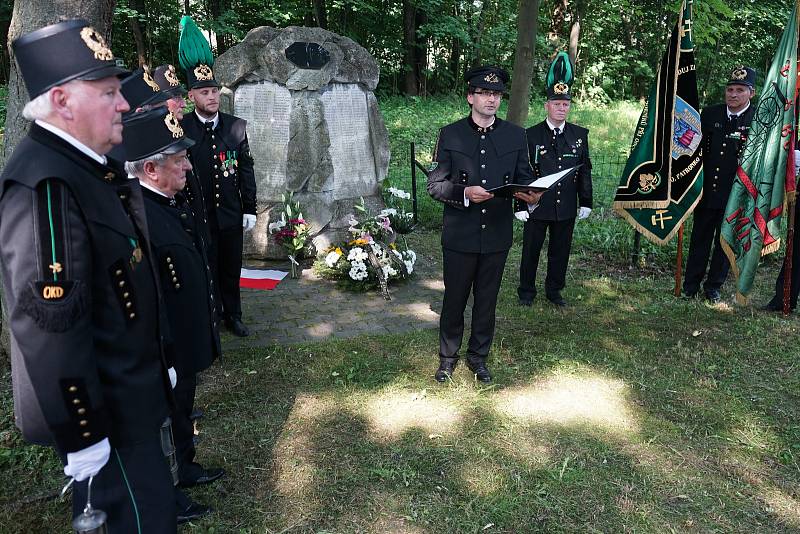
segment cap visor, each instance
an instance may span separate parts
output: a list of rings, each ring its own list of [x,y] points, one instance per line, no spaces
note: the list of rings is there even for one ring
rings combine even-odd
[[[189,148],[195,145],[195,141],[187,137],[183,137],[174,143],[167,146],[162,152],[173,154],[178,152]]]
[[[130,75],[131,71],[112,65],[108,65],[87,72],[75,77],[75,79],[89,81],[97,80],[109,77],[114,77],[123,78]]]

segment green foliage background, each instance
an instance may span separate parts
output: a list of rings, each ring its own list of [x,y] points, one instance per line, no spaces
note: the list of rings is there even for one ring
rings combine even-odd
[[[567,48],[570,29],[577,19],[581,26],[576,70],[578,96],[598,102],[644,97],[653,77],[680,5],[680,0],[567,0],[565,11],[562,0],[541,0],[536,51],[535,79],[542,79],[553,53]],[[459,92],[462,74],[472,65],[492,62],[512,70],[519,0],[410,0],[406,6],[422,17],[417,27],[417,39],[428,57],[422,66],[422,91],[427,94]],[[694,29],[701,100],[719,99],[727,73],[733,66],[744,63],[763,70],[770,60],[793,3],[789,0],[706,0],[694,2]],[[403,93],[402,77],[410,67],[404,63],[403,2],[384,0],[325,0],[329,30],[350,37],[370,51],[381,65],[380,95]],[[240,41],[249,30],[262,25],[281,27],[296,25],[316,26],[311,1],[283,0],[277,3],[258,0],[205,0],[191,3],[191,14],[202,29],[214,32],[223,49]],[[130,17],[140,20],[146,43],[146,58],[152,66],[167,62],[177,64],[177,43],[184,0],[118,0],[113,30],[113,49],[131,65],[136,63],[136,50],[129,22]],[[541,88],[535,87],[534,96],[541,95]]]

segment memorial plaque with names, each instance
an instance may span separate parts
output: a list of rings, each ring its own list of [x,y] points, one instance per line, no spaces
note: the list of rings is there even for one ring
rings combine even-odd
[[[330,60],[330,52],[318,43],[304,42],[295,42],[285,49],[285,55],[288,60],[296,66],[303,69],[318,70],[325,66]]]
[[[258,186],[259,200],[276,201],[280,200],[280,192],[285,190],[287,167],[287,147],[289,140],[289,129],[292,99],[289,90],[284,86],[268,81],[262,81],[258,83],[244,83],[237,87],[234,100],[234,115],[247,120],[247,132],[251,154],[254,160],[254,167]]]
[[[363,89],[356,85],[335,84],[321,95],[331,142],[331,155],[334,171],[334,199],[343,199],[376,194],[378,188],[374,157],[369,132],[369,122],[367,96]]]

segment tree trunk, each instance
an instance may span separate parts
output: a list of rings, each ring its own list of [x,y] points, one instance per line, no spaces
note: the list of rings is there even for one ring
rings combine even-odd
[[[458,37],[453,37],[451,42],[452,46],[451,51],[450,58],[448,62],[449,71],[453,81],[452,90],[460,87],[461,78],[462,78],[460,70],[461,44],[461,39]],[[458,6],[458,2],[454,2],[453,14],[456,18],[460,17]]]
[[[210,0],[209,5],[209,10],[211,15],[215,22],[216,22],[227,9],[227,3],[223,0]],[[220,31],[215,30],[216,38],[216,49],[215,54],[218,56],[224,53],[229,48],[228,43],[229,38],[228,35]],[[310,15],[306,18],[306,25],[310,25],[308,22]]]
[[[2,150],[2,161],[6,161],[17,144],[28,131],[28,123],[21,116],[22,109],[29,99],[24,83],[18,72],[11,48],[11,42],[19,36],[60,20],[70,18],[82,18],[86,20],[110,42],[110,35],[113,13],[116,0],[17,0],[14,4],[8,35],[8,50],[10,61],[10,70],[8,87],[7,112]],[[2,331],[0,335],[0,361],[9,362],[9,333],[5,314],[2,316]]]
[[[417,75],[418,70],[416,67],[417,49],[416,42],[416,6],[413,5],[411,0],[403,0],[403,26],[404,60],[403,70],[404,74],[404,94],[411,96],[417,96],[419,91],[419,81]]]
[[[524,126],[528,115],[531,84],[534,67],[533,61],[538,22],[539,0],[519,0],[518,31],[513,72],[513,82],[507,116],[507,120],[520,126]]]
[[[327,12],[325,0],[312,0],[313,8],[317,26],[324,29],[328,29],[327,16]]]
[[[419,33],[419,29],[427,23],[427,13],[421,8],[417,8],[415,15],[414,40],[414,63],[415,73],[418,85],[418,94],[423,96],[426,92],[427,83],[426,85],[427,56],[428,52],[427,43],[420,38]]]
[[[569,40],[568,53],[573,66],[577,66],[577,61],[579,42],[581,22],[581,13],[576,11],[575,16],[570,32]]]
[[[147,63],[147,55],[143,31],[140,23],[139,16],[146,17],[144,0],[129,0],[129,6],[138,13],[138,16],[133,16],[129,17],[129,22],[133,35],[137,53],[138,66],[141,67]]]

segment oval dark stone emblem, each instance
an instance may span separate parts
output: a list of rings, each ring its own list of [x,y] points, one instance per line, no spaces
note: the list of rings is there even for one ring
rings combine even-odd
[[[284,50],[287,59],[296,66],[303,69],[319,70],[327,64],[330,59],[330,52],[318,43],[300,42],[295,42]]]

